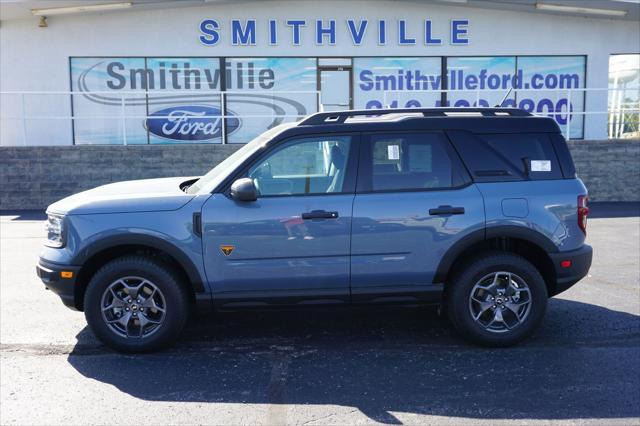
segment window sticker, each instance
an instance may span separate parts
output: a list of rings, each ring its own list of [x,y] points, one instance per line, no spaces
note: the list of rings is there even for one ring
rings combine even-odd
[[[531,160],[531,171],[534,172],[550,172],[551,170],[551,161],[549,160]]]
[[[388,159],[389,160],[399,160],[400,158],[400,154],[399,145],[388,145],[387,149]]]

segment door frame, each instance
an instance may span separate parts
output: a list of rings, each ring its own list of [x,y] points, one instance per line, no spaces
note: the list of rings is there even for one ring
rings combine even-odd
[[[319,91],[320,95],[318,99],[318,108],[319,112],[322,104],[322,86],[321,75],[322,71],[341,71],[349,73],[349,109],[353,109],[354,94],[353,79],[353,65],[345,66],[334,66],[336,65],[327,66],[317,65],[317,90]]]

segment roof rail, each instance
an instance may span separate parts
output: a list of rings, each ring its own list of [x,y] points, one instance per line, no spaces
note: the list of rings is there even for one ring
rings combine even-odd
[[[320,112],[312,115],[301,121],[298,125],[343,124],[349,117],[364,116],[378,116],[392,114],[413,114],[422,113],[424,117],[445,117],[449,115],[480,114],[483,116],[514,116],[521,117],[533,115],[524,110],[515,108],[464,108],[406,108],[386,109],[364,110],[353,110],[326,112]]]

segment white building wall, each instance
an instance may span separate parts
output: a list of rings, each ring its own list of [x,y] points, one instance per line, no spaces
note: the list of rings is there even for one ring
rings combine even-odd
[[[49,28],[38,28],[36,19],[2,21],[0,25],[0,91],[66,91],[70,88],[69,57],[78,56],[395,56],[559,55],[587,55],[586,84],[588,88],[605,88],[608,82],[608,60],[610,53],[640,53],[640,27],[634,22],[479,9],[459,6],[432,5],[425,2],[393,1],[360,2],[325,1],[269,2],[256,1],[218,4],[156,10],[132,10],[106,13],[53,16],[48,19]],[[72,144],[71,126],[68,120],[47,120],[46,125],[27,123],[29,144]],[[257,19],[258,38],[256,46],[232,46],[228,20],[233,18]],[[46,100],[30,101],[27,95],[27,115],[54,109],[61,115],[70,115],[70,101],[68,95],[52,95]],[[315,19],[337,19],[337,41],[335,45],[316,46],[314,38]],[[199,42],[199,23],[206,18],[217,19],[221,24],[221,41],[215,46],[205,46]],[[458,18],[469,19],[469,45],[455,46],[448,44],[449,20]],[[1,145],[21,145],[23,128],[18,120],[2,119]],[[362,45],[354,46],[345,23],[346,18],[370,20],[370,25]],[[606,115],[587,117],[585,127],[585,138],[606,138]],[[306,19],[310,24],[302,32],[302,46],[292,46],[290,28],[282,24],[285,19]],[[410,34],[418,39],[416,46],[398,46],[395,21],[407,19]],[[444,37],[442,46],[425,46],[422,42],[424,19],[433,20],[435,33]],[[21,106],[16,96],[3,95],[0,113],[4,118],[21,116]],[[604,93],[587,95],[586,110],[606,110],[608,96]],[[387,46],[378,46],[374,24],[379,18],[389,22]],[[268,44],[267,29],[269,18],[280,21],[278,46]]]

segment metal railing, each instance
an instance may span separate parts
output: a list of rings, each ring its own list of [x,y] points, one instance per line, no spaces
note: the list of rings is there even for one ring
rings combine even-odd
[[[535,93],[536,94],[553,93],[553,105],[558,105],[564,98],[566,101],[561,109],[552,111],[546,111],[528,110],[532,114],[540,116],[561,116],[566,123],[564,127],[564,134],[566,139],[571,139],[571,116],[577,116],[608,115],[609,138],[620,138],[624,124],[624,118],[628,113],[636,117],[634,122],[636,137],[640,136],[638,128],[640,124],[640,88],[581,88],[559,89],[514,89],[508,94],[507,99],[503,99],[507,94],[505,90],[485,89],[454,89],[422,90],[397,90],[385,91],[383,97],[383,104],[388,108],[401,108],[400,102],[400,96],[407,94],[415,96],[426,95],[435,95],[440,98],[443,93],[447,95],[470,95],[462,98],[469,103],[468,107],[481,106],[482,100],[487,104],[483,106],[500,106],[495,103],[490,104],[482,98],[483,94],[488,93],[495,95],[499,95],[497,103],[513,100],[517,106],[518,100],[518,95]],[[602,93],[607,92],[607,99],[603,105],[608,106],[607,110],[586,110],[587,95],[591,93]],[[637,101],[627,102],[620,102],[619,92],[626,93],[634,93]],[[579,100],[582,104],[583,110],[570,110],[573,101]],[[453,106],[454,102],[449,101],[447,106]],[[614,94],[612,106],[610,93]]]
[[[23,145],[29,145],[29,122],[33,120],[40,122],[51,120],[69,123],[68,134],[73,134],[75,123],[81,120],[117,120],[123,145],[127,145],[129,141],[127,120],[171,119],[170,115],[149,114],[149,103],[161,105],[195,105],[199,102],[217,108],[224,113],[213,115],[198,115],[199,119],[219,119],[221,143],[228,143],[228,136],[225,127],[228,119],[277,118],[282,121],[296,121],[308,114],[323,110],[321,91],[219,91],[187,90],[163,90],[159,91],[99,91],[95,92],[75,91],[0,91],[0,126],[3,136],[8,136],[15,141],[21,139]],[[640,102],[632,99],[640,99],[639,89],[618,88],[578,89],[513,89],[507,98],[513,100],[516,105],[523,96],[537,96],[551,92],[552,105],[557,106],[564,99],[561,108],[552,110],[530,111],[534,114],[560,118],[567,123],[562,126],[567,139],[571,138],[572,118],[584,117],[599,115],[606,115],[605,126],[610,137],[621,137],[625,126],[633,128],[637,137],[640,123]],[[448,102],[451,106],[461,99],[466,100],[470,107],[480,104],[493,107],[482,96],[489,93],[498,104],[505,94],[504,90],[481,89],[469,90],[438,89],[425,91],[417,90],[384,91],[382,105],[389,107],[404,107],[399,102],[408,96],[419,97],[441,98],[444,92],[448,98],[455,100]],[[299,111],[287,104],[286,113],[281,106],[278,113],[233,115],[228,113],[230,104],[234,104],[233,96],[244,97],[255,97],[263,104],[276,104],[284,99],[306,98],[305,103],[315,106],[315,110]],[[74,97],[106,99],[110,110],[100,114],[87,114],[73,109]],[[606,93],[598,103],[603,110],[585,110],[589,96]],[[60,103],[47,102],[47,97],[58,96]],[[624,93],[631,93],[632,102],[624,101]],[[574,103],[581,108],[570,110],[566,108]],[[130,109],[145,106],[144,113]],[[39,133],[46,134],[47,128],[40,125]],[[427,107],[434,105],[421,105]]]
[[[153,119],[170,119],[174,117],[168,115],[148,114],[148,101],[155,101],[159,104],[192,105],[200,103],[209,106],[215,105],[223,113],[214,115],[198,115],[197,119],[215,119],[220,121],[221,128],[220,132],[222,144],[227,143],[227,135],[225,127],[228,119],[237,118],[243,119],[258,118],[277,118],[285,121],[289,119],[298,120],[311,113],[322,110],[321,91],[250,91],[246,90],[218,91],[189,90],[133,91],[128,91],[15,91],[0,91],[0,102],[4,106],[7,96],[16,96],[19,100],[12,110],[19,111],[19,115],[5,115],[6,108],[0,108],[0,122],[10,120],[16,120],[21,122],[22,136],[23,145],[28,145],[28,132],[27,121],[32,120],[68,120],[73,131],[74,123],[80,120],[92,119],[97,120],[119,120],[122,134],[122,145],[128,145],[127,128],[127,120],[134,119],[148,120]],[[285,96],[294,97],[298,95],[308,95],[313,98],[315,111],[306,111],[293,114],[252,114],[234,115],[228,114],[229,97],[240,96],[252,96],[264,99],[272,98],[274,105],[277,97]],[[119,107],[117,113],[96,114],[82,114],[74,113],[73,97],[93,97],[103,95],[108,95],[113,108],[116,99]],[[55,112],[48,114],[28,114],[27,109],[27,100],[28,96],[64,96],[68,104],[68,113],[62,114]],[[147,105],[147,114],[132,113],[128,112],[128,108]],[[167,96],[173,100],[163,100]]]

